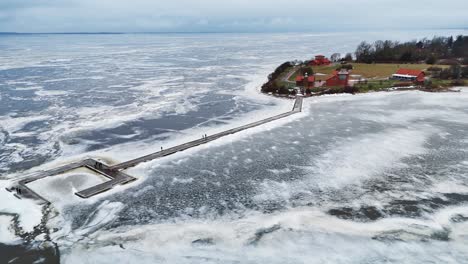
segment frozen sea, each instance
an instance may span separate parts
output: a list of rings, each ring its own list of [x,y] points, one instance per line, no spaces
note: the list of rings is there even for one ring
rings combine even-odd
[[[174,145],[290,110],[294,101],[259,94],[259,88],[276,66],[287,60],[308,58],[314,55],[352,52],[361,41],[388,39],[405,41],[425,37],[468,34],[460,30],[429,31],[277,34],[210,34],[0,35],[0,263],[324,263],[468,263],[468,88],[461,87],[461,93],[424,93],[414,91],[327,96],[305,99],[302,113],[236,134],[165,158],[142,164],[125,171],[139,180],[87,200],[80,199],[72,193],[104,180],[84,170],[33,182],[30,187],[53,203],[50,208],[42,208],[33,201],[16,199],[4,189],[14,180],[27,174],[87,157],[94,157],[113,164]]]

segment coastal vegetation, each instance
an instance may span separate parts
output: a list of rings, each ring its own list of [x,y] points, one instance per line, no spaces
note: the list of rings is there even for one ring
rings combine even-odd
[[[289,89],[293,89],[295,85],[293,83],[289,83],[283,80],[286,78],[286,74],[295,68],[292,62],[285,62],[275,69],[275,71],[268,76],[268,81],[262,86],[261,91],[265,93],[269,93],[286,94],[290,93]]]
[[[347,53],[343,58],[339,53],[333,53],[327,64],[317,64],[315,60],[296,61],[283,63],[269,76],[268,81],[262,87],[262,92],[281,95],[293,95],[299,92],[309,95],[318,95],[328,93],[337,93],[348,92],[352,93],[384,90],[396,87],[410,87],[428,91],[442,91],[454,86],[466,85],[468,81],[468,36],[459,36],[455,37],[436,37],[429,39],[416,40],[408,42],[384,41],[380,40],[370,44],[364,41],[358,45],[354,54],[354,60],[351,53]],[[415,81],[398,80],[392,77],[401,69],[413,70],[423,72],[425,77]],[[328,80],[338,73],[341,69],[349,72],[350,81],[343,85],[336,85],[330,86]],[[313,76],[312,86],[309,80],[303,76]],[[317,57],[325,57],[321,55]]]

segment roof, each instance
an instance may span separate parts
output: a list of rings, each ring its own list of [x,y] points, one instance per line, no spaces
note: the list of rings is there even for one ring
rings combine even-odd
[[[308,82],[314,82],[315,81],[315,77],[313,76],[309,76],[308,78]]]
[[[296,81],[303,81],[304,77],[302,75],[298,75],[296,78]]]
[[[333,76],[338,75],[349,75],[349,71],[345,69],[341,69],[340,71],[336,70],[333,70],[332,73]]]
[[[334,74],[332,75],[325,79],[327,80],[327,81],[338,77],[336,74]]]
[[[341,69],[338,73],[337,71],[337,74],[342,74],[340,75],[344,74],[348,75],[349,73],[349,71],[345,69]]]
[[[424,72],[420,70],[409,69],[401,68],[397,70],[396,74],[400,75],[404,75],[417,76],[421,74],[424,74]]]
[[[415,78],[418,77],[414,75],[402,74],[392,74],[393,77],[397,77],[410,78]]]

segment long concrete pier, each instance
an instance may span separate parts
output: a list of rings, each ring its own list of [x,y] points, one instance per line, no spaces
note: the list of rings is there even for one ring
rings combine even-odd
[[[296,113],[301,112],[302,106],[303,97],[297,97],[293,108],[291,111],[267,118],[262,120],[238,127],[224,131],[219,133],[208,136],[205,138],[192,141],[164,150],[147,155],[131,160],[115,165],[111,167],[112,169],[121,170],[129,168],[137,165],[141,163],[170,155],[203,144],[213,141],[222,137],[264,124],[292,115]]]
[[[33,198],[49,203],[46,199],[41,196],[28,187],[27,184],[46,177],[56,176],[78,168],[85,168],[104,176],[110,180],[87,189],[74,193],[81,198],[89,198],[100,193],[107,191],[118,185],[124,185],[137,179],[121,171],[137,165],[141,163],[164,157],[182,151],[210,142],[225,136],[232,134],[290,116],[297,113],[301,112],[302,108],[303,97],[297,96],[292,110],[284,113],[241,126],[208,136],[205,138],[192,141],[150,154],[111,166],[109,166],[99,161],[92,159],[87,159],[77,162],[72,163],[47,171],[40,171],[22,178],[18,181],[16,185],[6,190],[16,192],[16,197]]]

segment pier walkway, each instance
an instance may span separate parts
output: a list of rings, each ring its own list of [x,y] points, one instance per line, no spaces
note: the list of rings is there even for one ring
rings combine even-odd
[[[190,148],[213,141],[222,137],[264,124],[292,115],[296,113],[301,112],[302,106],[303,97],[297,97],[294,106],[292,110],[288,112],[271,117],[255,122],[245,125],[224,131],[219,133],[208,136],[205,138],[192,141],[170,148],[144,156],[131,160],[112,166],[111,165],[111,169],[121,170],[129,168],[137,165],[141,163],[173,154],[177,152],[183,151]]]
[[[150,154],[118,164],[110,166],[93,159],[87,159],[77,162],[72,163],[47,171],[40,171],[31,175],[21,178],[14,187],[7,189],[8,191],[15,192],[17,197],[34,198],[49,204],[49,202],[27,186],[27,184],[46,177],[56,176],[78,168],[85,168],[104,176],[110,180],[87,189],[74,193],[81,198],[88,198],[98,194],[109,190],[118,185],[124,185],[137,179],[121,171],[137,165],[141,163],[164,157],[182,151],[210,142],[225,136],[232,134],[290,116],[297,113],[301,112],[302,109],[303,97],[297,96],[292,110],[284,113],[231,129],[196,140],[192,141]]]

